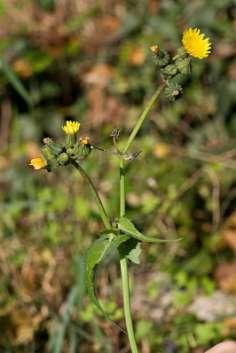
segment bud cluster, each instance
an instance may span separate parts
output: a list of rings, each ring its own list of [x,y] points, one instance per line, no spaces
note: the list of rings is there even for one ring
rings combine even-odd
[[[190,72],[190,58],[183,48],[177,49],[177,54],[172,58],[169,53],[165,50],[160,49],[157,45],[150,48],[154,54],[156,63],[159,69],[164,82],[165,82],[165,86],[164,93],[167,98],[172,101],[176,99],[182,92],[182,86]]]
[[[67,165],[74,162],[78,163],[87,158],[93,148],[89,141],[89,138],[81,138],[78,142],[75,138],[75,136],[67,136],[66,140],[64,144],[60,144],[56,143],[50,138],[43,139],[44,145],[42,149],[42,153],[44,157],[47,162],[47,166],[46,167],[48,171],[52,171],[59,167]]]

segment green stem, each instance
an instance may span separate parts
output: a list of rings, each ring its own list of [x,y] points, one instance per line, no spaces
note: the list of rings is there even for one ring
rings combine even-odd
[[[137,343],[135,338],[131,312],[130,295],[129,281],[128,268],[127,259],[123,257],[120,261],[121,275],[122,282],[123,302],[125,317],[126,326],[130,345],[131,351],[133,353],[138,353]]]
[[[73,164],[75,168],[79,171],[82,177],[87,181],[91,188],[94,194],[99,210],[100,215],[106,229],[110,229],[111,227],[110,221],[102,202],[102,201],[95,186],[93,182],[89,176],[84,169],[80,165],[75,162]]]
[[[128,268],[127,259],[124,257],[120,259],[120,262],[122,286],[123,302],[125,319],[128,336],[131,350],[132,353],[138,353],[137,343],[135,338],[133,325],[132,318],[130,300],[130,294],[129,281]],[[125,170],[124,161],[122,157],[120,160],[120,215],[121,217],[125,215]]]
[[[124,148],[123,153],[126,153],[131,145],[136,136],[145,120],[147,116],[151,110],[154,104],[160,95],[164,87],[164,84],[163,84],[158,87],[158,88],[154,93],[148,102],[145,108],[138,119],[132,131]]]
[[[136,342],[133,325],[132,318],[130,300],[130,295],[129,280],[127,258],[121,258],[120,261],[121,274],[122,284],[123,302],[125,319],[128,336],[131,350],[132,353],[138,353],[137,343]],[[161,85],[155,92],[147,104],[144,110],[140,116],[132,131],[124,148],[122,152],[124,154],[127,152],[135,138],[145,120],[162,91],[164,85]],[[124,216],[126,211],[125,198],[125,167],[124,160],[121,156],[120,163],[120,217]]]

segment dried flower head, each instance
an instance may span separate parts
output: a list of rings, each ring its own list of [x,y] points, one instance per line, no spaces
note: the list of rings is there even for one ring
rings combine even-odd
[[[36,170],[39,170],[45,168],[47,166],[47,162],[44,158],[40,157],[36,157],[38,158],[34,158],[30,161],[29,165],[34,166],[32,167]]]
[[[154,45],[150,47],[150,49],[153,53],[157,55],[160,51],[160,47],[158,45]]]
[[[69,135],[73,135],[77,133],[78,132],[80,127],[80,123],[79,123],[76,121],[66,121],[65,125],[62,128],[65,133]]]
[[[183,46],[186,52],[192,56],[196,58],[201,59],[208,57],[211,51],[211,44],[210,39],[203,34],[202,34],[198,28],[189,28],[183,32],[182,41]]]
[[[87,136],[82,137],[80,138],[80,142],[82,145],[86,145],[90,144],[90,138]]]

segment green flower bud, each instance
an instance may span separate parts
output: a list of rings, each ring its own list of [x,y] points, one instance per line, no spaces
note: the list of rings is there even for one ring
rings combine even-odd
[[[75,148],[74,147],[70,147],[66,149],[66,153],[70,156],[73,156],[75,153]]]
[[[173,58],[174,61],[181,59],[184,59],[188,57],[188,55],[183,47],[181,47],[177,49],[177,53]]]
[[[46,139],[45,137],[43,141],[46,146],[47,144],[47,147],[51,149],[52,153],[55,155],[57,155],[62,152],[63,148],[64,147],[60,145],[53,142],[53,140],[47,137]]]
[[[190,70],[190,58],[184,58],[186,59],[181,59],[176,61],[176,66],[181,74],[185,74],[185,75],[189,74]]]
[[[57,168],[58,166],[57,159],[56,161],[56,156],[52,150],[52,149],[47,145],[42,148],[42,153],[47,162],[47,167],[46,167],[48,171],[51,171]]]
[[[46,147],[45,145],[42,149],[42,152],[46,160],[50,162],[51,161],[55,159],[55,155],[51,149],[47,144]]]
[[[170,61],[170,56],[167,51],[163,50],[160,50],[158,54],[156,56],[156,62],[159,67],[163,67],[167,65]]]
[[[81,144],[79,147],[78,160],[83,160],[87,158],[91,152],[93,147],[89,144],[85,145]]]
[[[66,165],[69,160],[69,157],[67,153],[64,152],[62,153],[58,156],[57,161],[59,165]]]
[[[178,75],[173,76],[170,80],[172,84],[177,84],[181,85],[186,81],[187,77],[188,76],[180,73],[176,74]]]
[[[58,168],[59,166],[56,160],[50,160],[52,161],[48,162],[47,167],[46,167],[48,172],[50,172]]]
[[[169,76],[174,76],[177,72],[178,71],[176,66],[174,64],[170,64],[161,69],[161,71],[164,75]]]
[[[170,82],[170,84],[164,89],[164,93],[167,98],[171,101],[173,101],[182,93],[182,89],[181,85],[178,85],[180,84]]]

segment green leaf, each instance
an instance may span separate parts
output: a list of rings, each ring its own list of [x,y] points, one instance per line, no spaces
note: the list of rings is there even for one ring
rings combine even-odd
[[[127,257],[128,257],[129,260],[136,264],[140,264],[141,247],[141,246],[140,242],[137,242],[136,247],[131,250]]]
[[[140,259],[139,258],[141,253],[141,249],[140,242],[137,240],[133,238],[130,238],[124,242],[121,243],[118,249],[121,258],[127,258],[131,261],[136,264],[138,264],[140,263]]]
[[[32,101],[30,96],[28,93],[20,80],[12,69],[4,59],[0,59],[0,68],[3,72],[8,80],[21,97],[26,101],[29,106],[33,106]]]
[[[85,284],[88,295],[90,299],[101,312],[107,317],[107,315],[98,300],[96,295],[95,286],[95,274],[96,266],[103,260],[105,256],[113,247],[118,248],[121,244],[130,238],[126,235],[122,234],[117,236],[112,233],[102,236],[93,243],[89,248],[86,253],[85,258]]]
[[[139,231],[137,229],[134,225],[129,219],[125,217],[121,217],[118,222],[118,229],[136,239],[140,241],[154,243],[161,242],[165,242],[169,240],[154,238],[156,237],[149,237],[144,235]]]
[[[116,236],[115,236],[112,241],[111,246],[112,247],[119,248],[120,245],[130,239],[130,236],[129,236],[125,234],[121,234]]]
[[[85,283],[86,289],[90,299],[94,303],[96,307],[102,311],[104,313],[105,313],[103,308],[101,306],[96,296],[95,289],[95,284],[94,286],[95,281],[94,276],[95,278],[95,269],[97,265],[101,262],[105,255],[107,251],[110,247],[111,243],[110,237],[107,235],[96,240],[90,247],[87,251],[86,253],[85,262]]]

